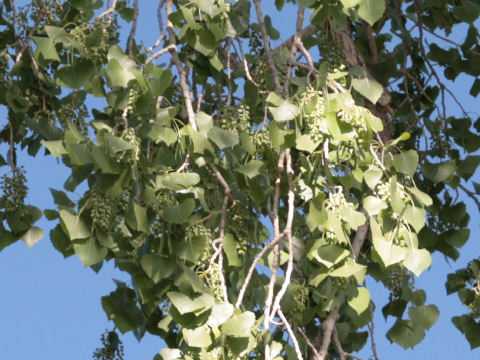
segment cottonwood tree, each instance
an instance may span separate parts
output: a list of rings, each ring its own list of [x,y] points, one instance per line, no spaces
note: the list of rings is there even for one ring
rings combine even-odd
[[[17,148],[25,148],[31,156],[41,152],[59,159],[71,172],[62,189],[51,190],[57,209],[43,209],[44,216],[57,224],[50,234],[51,243],[66,257],[77,255],[85,265],[98,272],[104,261],[113,261],[116,267],[131,275],[131,283],[117,282],[117,289],[101,299],[103,308],[120,332],[133,332],[139,339],[147,332],[161,337],[168,345],[155,359],[345,359],[368,344],[375,306],[365,281],[367,274],[390,291],[389,303],[381,305],[384,316],[397,318],[386,337],[406,348],[419,344],[440,313],[413,280],[431,265],[431,253],[440,252],[454,261],[460,255],[458,250],[469,238],[469,217],[459,192],[479,203],[480,185],[469,182],[480,160],[474,153],[480,148],[480,121],[471,118],[448,85],[461,74],[471,79],[471,96],[480,93],[480,38],[475,23],[480,13],[480,1],[436,0],[299,0],[295,1],[159,0],[157,14],[143,13],[139,0],[37,0],[26,2],[4,0],[0,9],[0,103],[9,110],[0,138],[9,147],[0,164],[11,169],[2,179],[0,249],[20,239],[32,247],[44,234],[35,224],[42,211],[24,202],[27,191],[22,161],[16,157]],[[457,292],[467,311],[452,321],[474,347],[480,346],[480,262],[474,259],[468,267],[448,276],[447,292]],[[116,334],[107,333],[101,341],[110,348],[96,351],[97,358],[123,357]],[[159,38],[153,45],[140,42],[145,17],[156,17]],[[294,33],[281,35],[272,25],[274,15],[296,23]],[[457,102],[463,114],[458,118],[446,105],[448,97]],[[88,98],[104,98],[104,107],[93,108]],[[81,183],[82,196],[72,196]]]

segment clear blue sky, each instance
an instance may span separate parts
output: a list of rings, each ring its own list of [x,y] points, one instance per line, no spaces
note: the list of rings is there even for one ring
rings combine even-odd
[[[114,269],[111,263],[105,264],[99,275],[84,267],[75,255],[66,260],[50,244],[48,233],[53,224],[42,218],[38,224],[48,235],[30,250],[21,241],[0,252],[0,359],[17,360],[31,359],[46,360],[66,359],[75,360],[90,359],[95,348],[100,345],[99,336],[106,328],[111,329],[114,325],[108,321],[101,307],[100,298],[115,289],[113,278],[128,281],[128,276]],[[441,312],[438,322],[428,333],[424,341],[412,350],[405,351],[398,345],[389,343],[384,334],[393,323],[392,318],[386,323],[380,311],[389,296],[370,279],[368,283],[377,306],[376,327],[376,339],[380,358],[385,360],[416,359],[456,359],[467,360],[480,359],[480,349],[471,351],[468,343],[450,321],[451,317],[466,312],[455,294],[447,297],[444,285],[447,273],[464,266],[473,258],[480,255],[480,243],[476,240],[480,235],[479,213],[474,204],[467,200],[471,221],[471,239],[461,251],[461,258],[455,263],[448,265],[442,256],[434,255],[432,267],[417,280],[417,287],[427,290],[427,303],[437,304]],[[69,173],[52,157],[38,156],[34,159],[26,156],[19,156],[19,162],[25,166],[30,188],[28,202],[42,208],[54,207],[48,187],[61,189]],[[121,337],[125,347],[126,360],[139,359],[151,359],[163,346],[157,337],[147,336],[139,344],[131,333]],[[156,12],[156,1],[144,1],[140,12],[145,16],[139,26],[139,34],[148,46],[155,41],[157,25],[153,16]],[[468,93],[472,80],[460,77],[452,87],[469,111],[479,107],[479,101],[470,97]],[[272,6],[266,6],[265,11],[272,13],[273,24],[285,34],[291,34],[295,25],[294,13],[290,12],[279,17]],[[366,360],[371,352],[369,346],[359,355]],[[0,108],[0,124],[4,124],[5,110]],[[458,113],[457,106],[450,102],[451,113]],[[478,173],[473,179],[480,182]],[[0,176],[7,169],[0,168]],[[5,154],[5,149],[0,148],[0,153]]]

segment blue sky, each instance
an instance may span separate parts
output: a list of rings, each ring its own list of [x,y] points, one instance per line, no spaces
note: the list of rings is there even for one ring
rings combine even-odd
[[[38,224],[48,235],[30,250],[20,241],[0,252],[0,355],[1,359],[18,360],[31,359],[48,360],[63,359],[80,360],[89,359],[95,348],[100,345],[100,335],[106,328],[111,329],[114,325],[108,321],[101,307],[100,298],[116,288],[112,279],[129,280],[126,275],[114,269],[111,263],[105,264],[99,275],[84,267],[75,255],[66,260],[53,247],[48,238],[49,229],[54,225],[43,218]],[[471,239],[462,250],[460,259],[455,263],[448,264],[441,255],[433,255],[433,266],[417,280],[417,286],[427,291],[427,303],[437,304],[441,312],[438,322],[428,333],[424,341],[412,350],[404,351],[399,345],[389,343],[384,334],[393,323],[391,318],[386,323],[380,311],[389,296],[370,279],[368,283],[377,306],[377,314],[375,318],[377,347],[381,358],[390,360],[411,359],[458,359],[467,360],[480,358],[480,349],[471,351],[468,343],[450,321],[450,317],[466,312],[455,294],[447,297],[444,285],[448,273],[464,266],[473,258],[480,255],[480,244],[476,240],[480,235],[478,209],[467,199],[471,222]],[[34,159],[26,156],[19,156],[19,162],[25,166],[30,187],[28,202],[42,208],[54,207],[49,188],[61,189],[69,173],[54,158],[40,156]],[[161,349],[162,343],[158,338],[147,336],[140,343],[129,333],[121,337],[124,343],[126,359],[150,359]],[[451,88],[461,99],[468,110],[476,109],[480,103],[467,94],[473,80],[460,77]],[[140,24],[138,32],[148,46],[156,41],[157,25],[154,17],[146,16]],[[273,22],[285,34],[291,34],[295,25],[294,12],[279,17],[270,5],[264,9],[271,13]],[[142,14],[154,14],[156,10],[156,1],[145,1],[141,9]],[[371,353],[369,346],[359,355],[367,360]],[[0,124],[5,120],[5,110],[0,108]],[[448,102],[452,113],[458,112],[455,104]],[[480,182],[478,173],[473,180]],[[7,169],[1,168],[0,174]]]

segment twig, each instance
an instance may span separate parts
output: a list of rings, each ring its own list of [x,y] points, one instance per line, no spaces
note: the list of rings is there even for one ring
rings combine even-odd
[[[135,35],[137,27],[138,17],[139,13],[139,9],[138,0],[134,0],[134,14],[132,26],[128,40],[128,47],[127,45],[128,51],[129,56],[133,56],[133,47],[135,39]]]
[[[109,17],[108,24],[110,24],[112,20],[112,18],[113,12],[114,12],[118,2],[118,0],[113,0],[111,7],[104,12],[97,16],[96,19],[100,19],[108,15],[110,15]]]
[[[253,261],[247,273],[247,275],[240,290],[235,306],[238,309],[242,303],[244,295],[253,275],[255,268],[258,264],[261,259],[266,253],[269,250],[273,247],[278,244],[278,243],[284,235],[283,233],[277,238],[275,238],[269,243],[259,252],[257,256]]]
[[[180,167],[176,170],[176,173],[180,173],[187,169],[189,169],[188,168],[190,161],[190,156],[187,152],[187,154],[184,161]]]
[[[177,68],[180,78],[180,85],[184,99],[189,123],[194,130],[198,130],[198,126],[195,119],[195,116],[189,91],[186,78],[186,72],[181,63],[176,49],[176,45],[175,34],[172,22],[169,19],[169,17],[172,12],[172,0],[166,0],[167,27],[169,35],[169,44],[174,46],[175,48],[172,52],[172,57],[173,61]]]
[[[331,310],[322,324],[323,334],[322,344],[319,351],[319,354],[315,360],[324,360],[328,352],[328,349],[332,338],[332,334],[334,330],[336,322],[339,316],[339,312],[340,306],[337,305]],[[369,227],[369,220],[367,212],[364,210],[362,210],[366,217],[366,222],[358,228],[354,237],[352,244],[353,256],[355,260],[357,259],[366,237]]]
[[[368,324],[368,328],[370,333],[371,343],[372,350],[375,360],[380,360],[378,355],[376,343],[375,338],[375,329],[374,318],[373,305],[374,304],[370,303],[369,307],[372,319]]]
[[[175,51],[176,49],[176,45],[172,44],[171,44],[166,47],[158,51],[153,54],[145,61],[145,65],[149,64],[150,63],[162,55],[163,55],[168,52]]]
[[[297,339],[290,325],[282,311],[278,308],[277,312],[285,327],[292,341],[297,356],[297,360],[303,360],[303,358],[301,350]]]
[[[379,61],[378,52],[376,44],[371,25],[365,21],[362,21],[363,27],[364,27],[367,38],[368,43],[371,55],[373,64],[377,64]]]
[[[362,360],[362,359],[350,353],[345,352],[342,347],[338,337],[338,333],[336,327],[335,327],[333,331],[333,338],[335,346],[337,349],[337,353],[338,351],[341,360],[346,360],[348,356],[349,357],[355,360]]]
[[[300,6],[298,11],[296,28],[296,32],[294,36],[294,40],[292,43],[290,50],[290,54],[287,71],[286,78],[284,85],[284,94],[285,98],[289,98],[289,88],[290,80],[291,76],[298,45],[297,45],[300,38],[300,33],[302,29],[304,17],[304,7]]]
[[[476,194],[469,190],[464,186],[461,184],[459,184],[458,187],[464,191],[476,204],[479,210],[480,210],[480,202],[478,198],[477,199]]]
[[[319,358],[320,355],[317,350],[313,343],[310,340],[303,330],[302,331],[301,327],[298,327],[297,330],[301,333],[305,340],[307,344],[311,349],[313,353],[315,359]]]
[[[280,309],[280,303],[284,296],[290,283],[293,266],[293,260],[294,258],[293,249],[292,228],[295,208],[294,201],[295,203],[295,194],[293,186],[293,180],[294,172],[293,170],[290,149],[285,149],[286,159],[286,168],[288,179],[288,211],[286,225],[283,232],[286,236],[288,243],[288,250],[289,256],[287,266],[285,273],[285,279],[280,290],[278,292],[273,303],[271,319],[273,318],[275,313]]]
[[[260,2],[260,0],[253,0],[255,4],[256,13],[258,22],[260,27],[265,56],[266,61],[272,76],[273,81],[274,83],[275,91],[278,95],[282,95],[282,89],[280,83],[277,69],[274,63],[267,35],[267,30],[263,18]]]
[[[27,35],[27,36],[23,41],[24,44],[20,51],[17,55],[15,62],[17,64],[19,63],[26,49],[30,47],[30,40],[33,35],[36,31],[40,25],[40,24],[46,13],[45,7],[42,1],[40,0],[38,2],[38,13],[33,26]]]

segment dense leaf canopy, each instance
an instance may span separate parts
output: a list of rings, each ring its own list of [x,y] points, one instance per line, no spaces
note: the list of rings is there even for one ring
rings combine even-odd
[[[382,308],[383,316],[397,318],[386,337],[407,349],[419,343],[438,318],[440,312],[413,280],[431,265],[431,254],[438,251],[454,261],[470,235],[465,204],[454,195],[460,191],[479,204],[480,184],[468,183],[480,162],[480,120],[471,118],[448,85],[460,75],[471,80],[471,96],[480,94],[480,37],[475,23],[480,15],[480,0],[275,0],[277,11],[287,12],[296,29],[289,35],[273,27],[271,16],[260,0],[160,0],[157,14],[142,14],[138,0],[35,0],[27,2],[0,1],[0,104],[9,110],[0,137],[9,149],[0,160],[12,170],[2,178],[3,195],[0,200],[0,250],[20,239],[31,247],[44,236],[35,223],[42,215],[57,224],[49,235],[54,247],[66,257],[77,255],[85,266],[99,272],[104,261],[113,261],[116,267],[131,275],[131,283],[117,282],[117,289],[102,298],[103,309],[121,333],[132,331],[140,339],[147,332],[162,338],[168,346],[155,359],[343,359],[366,346],[375,305],[365,281],[367,274],[390,290],[389,302]],[[59,159],[71,172],[62,189],[51,190],[57,209],[41,209],[24,203],[27,192],[22,161],[15,153],[22,147],[33,157],[40,151]],[[480,261],[473,259],[469,266],[448,276],[447,293],[458,293],[467,311],[452,320],[474,348],[480,346]],[[95,353],[96,358],[123,357],[117,334],[110,332],[101,339],[106,348]],[[138,35],[147,16],[157,17],[159,39],[153,44],[144,44]],[[446,107],[448,97],[457,102],[464,114],[459,117]],[[85,188],[78,200],[71,194]],[[459,27],[465,34],[450,37]]]

